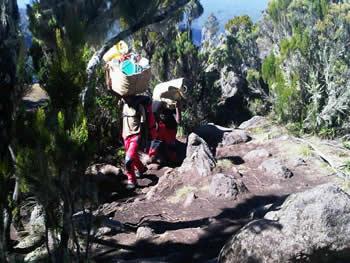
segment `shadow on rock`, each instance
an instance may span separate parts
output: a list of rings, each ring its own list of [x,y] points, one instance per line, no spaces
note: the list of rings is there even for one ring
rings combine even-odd
[[[245,163],[245,161],[239,156],[231,156],[227,157],[222,157],[218,159],[218,161],[223,160],[229,160],[232,164],[236,165],[240,165]]]
[[[214,217],[188,221],[171,222],[159,220],[153,221],[145,221],[143,224],[153,229],[156,234],[162,234],[168,231],[172,231],[191,228],[201,228],[204,232],[195,243],[183,243],[179,241],[167,241],[155,244],[152,239],[141,240],[136,242],[135,245],[131,246],[123,253],[118,253],[114,250],[118,247],[117,243],[110,253],[99,254],[95,258],[96,262],[111,262],[111,260],[121,259],[132,262],[138,262],[137,260],[142,258],[145,262],[198,262],[202,263],[217,257],[220,251],[227,241],[245,225],[251,221],[251,213],[258,208],[275,202],[280,203],[287,197],[271,195],[269,196],[254,196],[247,199],[231,208],[224,209],[221,213]],[[265,222],[264,227],[259,229],[261,232],[271,228],[277,228],[281,227],[272,220]],[[151,261],[155,258],[163,259],[159,261]],[[272,209],[278,209],[278,206],[274,206]],[[108,247],[113,248],[113,246]]]

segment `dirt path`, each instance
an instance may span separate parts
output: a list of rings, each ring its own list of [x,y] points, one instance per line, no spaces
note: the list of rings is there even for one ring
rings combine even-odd
[[[98,244],[94,246],[95,261],[100,262],[210,262],[217,257],[222,247],[232,235],[255,216],[263,216],[263,207],[272,203],[282,201],[287,195],[307,189],[330,181],[342,183],[330,168],[304,144],[298,143],[290,136],[282,135],[285,131],[269,127],[267,131],[264,127],[254,127],[249,131],[252,137],[250,142],[217,149],[216,156],[218,163],[213,173],[240,174],[240,178],[249,191],[235,199],[221,199],[211,196],[208,190],[211,177],[199,177],[192,174],[186,174],[176,173],[170,176],[172,168],[163,168],[158,171],[149,171],[144,179],[139,181],[141,187],[137,191],[137,195],[121,201],[120,200],[105,204],[100,208],[100,212],[114,220],[124,223],[128,227],[121,233],[111,233],[103,235],[97,240]],[[293,172],[293,177],[285,179],[261,170],[260,166],[263,160],[277,158]],[[338,152],[322,144],[329,157],[332,152],[340,167],[350,156],[349,151],[343,151],[340,157]],[[249,152],[258,149],[266,149],[271,155],[267,157],[244,160],[244,156]],[[161,192],[160,196],[150,196],[151,192],[164,175],[169,184]],[[153,230],[147,234],[146,239],[140,238],[142,227]],[[187,200],[189,196],[193,196],[191,203]]]

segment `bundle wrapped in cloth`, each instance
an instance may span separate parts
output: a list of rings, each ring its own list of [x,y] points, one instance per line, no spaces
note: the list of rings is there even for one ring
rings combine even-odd
[[[128,46],[124,41],[120,41],[107,52],[103,58],[107,64],[108,68],[108,77],[110,78],[111,86],[110,88],[115,92],[122,96],[134,95],[139,94],[144,92],[148,89],[151,76],[151,71],[148,60],[135,53],[129,53]]]
[[[153,91],[153,100],[162,102],[169,108],[173,108],[176,106],[177,102],[179,102],[185,99],[186,88],[184,85],[184,78],[179,78],[177,79],[176,79],[161,83],[155,86],[154,90]]]

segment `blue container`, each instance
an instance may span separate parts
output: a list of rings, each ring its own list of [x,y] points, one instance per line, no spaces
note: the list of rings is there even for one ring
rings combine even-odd
[[[136,73],[136,65],[130,60],[126,60],[122,62],[120,66],[122,72],[126,75],[132,75]]]

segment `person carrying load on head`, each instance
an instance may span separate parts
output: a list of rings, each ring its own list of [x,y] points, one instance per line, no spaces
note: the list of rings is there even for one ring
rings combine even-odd
[[[181,102],[184,98],[183,85],[184,79],[182,78],[158,84],[153,91],[153,102],[152,107],[157,125],[157,135],[155,140],[152,140],[149,152],[150,159],[149,162],[155,162],[159,158],[163,157],[164,161],[172,163],[177,163],[176,143],[177,128],[181,121]]]
[[[122,137],[124,141],[125,151],[125,166],[126,174],[128,179],[127,184],[127,189],[134,189],[137,184],[136,177],[141,176],[147,169],[141,162],[138,151],[144,149],[148,138],[148,134],[155,136],[155,131],[148,129],[148,126],[155,127],[154,116],[152,126],[147,122],[152,122],[152,118],[153,114],[151,109],[152,105],[150,97],[137,95],[143,93],[148,89],[151,72],[147,59],[135,54],[129,52],[127,44],[121,41],[105,54],[104,59],[107,64],[106,69],[106,83],[108,88],[120,97],[122,102],[124,103],[122,111]]]

